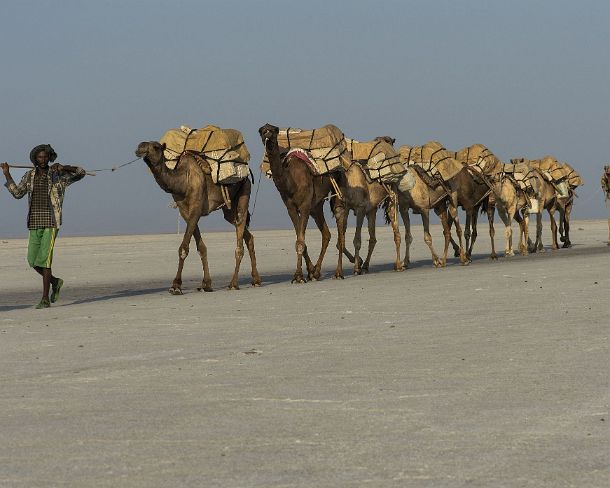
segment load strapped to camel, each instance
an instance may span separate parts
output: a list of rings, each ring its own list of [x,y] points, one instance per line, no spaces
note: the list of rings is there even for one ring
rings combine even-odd
[[[488,176],[492,176],[501,172],[503,164],[487,147],[482,144],[475,144],[459,150],[455,154],[455,159],[467,165],[469,169],[477,173]]]
[[[371,180],[375,180],[389,184],[394,183],[401,179],[407,169],[400,161],[399,155],[391,143],[383,138],[378,138],[372,141],[362,142],[351,139],[346,139],[347,147],[352,161],[361,165]]]
[[[344,136],[340,129],[330,124],[317,129],[309,130],[294,128],[281,128],[277,136],[280,153],[283,158],[293,154],[307,162],[314,175],[322,175],[346,169],[351,163]],[[265,151],[261,165],[261,171],[265,172],[267,176],[271,176],[271,170],[269,162]]]
[[[556,196],[559,198],[565,198],[569,197],[569,192],[570,186],[568,180],[570,173],[574,170],[561,164],[555,157],[548,155],[540,159],[536,160],[532,160],[529,162],[532,167],[539,171],[543,178],[552,184],[555,190]]]
[[[566,162],[561,163],[566,170],[568,175],[567,177],[567,181],[571,189],[573,190],[579,186],[582,186],[584,183],[582,177],[576,171],[573,167]]]
[[[520,190],[531,196],[536,195],[536,190],[534,186],[535,173],[535,169],[526,158],[519,158],[517,159],[511,159],[510,163],[502,165],[502,174],[510,179],[513,183],[516,189]]]
[[[240,131],[233,129],[222,129],[212,124],[199,129],[192,129],[186,126],[182,126],[178,129],[169,129],[159,141],[166,144],[165,155],[167,166],[173,169],[183,154],[188,151],[195,153],[205,159],[210,166],[213,182],[219,184],[232,184],[247,178],[249,174],[248,163],[250,156]]]
[[[455,153],[449,151],[437,141],[431,141],[421,146],[412,147],[405,145],[401,146],[399,151],[400,157],[400,161],[406,166],[418,166],[431,176],[442,181],[447,181],[453,178],[463,169],[463,165],[455,159]]]

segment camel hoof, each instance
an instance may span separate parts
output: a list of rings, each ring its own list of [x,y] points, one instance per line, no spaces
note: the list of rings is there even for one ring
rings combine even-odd
[[[494,253],[490,255],[490,259],[493,260],[498,260],[498,257],[496,253]]]
[[[396,272],[401,272],[405,270],[406,268],[402,264],[400,265],[396,265],[395,263],[394,270]]]
[[[168,292],[173,295],[183,295],[183,293],[181,289],[173,286],[169,288]]]
[[[344,275],[339,273],[335,273],[334,277],[332,278],[335,279],[339,279],[343,280],[344,279]]]
[[[571,248],[572,246],[571,242],[567,241],[569,242],[564,242],[563,246],[561,247],[565,249],[566,248]]]
[[[229,285],[228,288],[228,290],[233,291],[238,290],[240,289],[238,285]]]
[[[294,283],[298,284],[302,284],[307,282],[303,276],[296,276],[292,279],[291,283],[294,284]]]
[[[251,284],[252,287],[258,287],[262,286],[262,283],[260,279],[258,280],[252,281]]]
[[[207,292],[212,292],[213,290],[213,288],[211,286],[207,285],[200,287],[197,288],[197,291],[202,292],[200,291]]]
[[[566,242],[565,237],[566,236],[560,236],[560,241],[562,242]]]
[[[509,251],[505,252],[505,257],[513,257],[514,255],[514,251]]]
[[[363,273],[362,269],[354,269],[353,272],[354,275],[362,275]]]

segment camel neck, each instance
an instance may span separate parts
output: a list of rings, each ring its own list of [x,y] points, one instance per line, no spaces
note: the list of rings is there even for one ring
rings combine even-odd
[[[156,162],[152,162],[146,159],[145,162],[150,169],[156,181],[165,192],[177,194],[182,192],[179,191],[179,185],[176,184],[179,178],[166,166],[164,161]]]
[[[271,146],[271,148],[265,147],[271,170],[273,176],[281,177],[283,172],[283,168],[280,155],[279,146],[276,140]]]

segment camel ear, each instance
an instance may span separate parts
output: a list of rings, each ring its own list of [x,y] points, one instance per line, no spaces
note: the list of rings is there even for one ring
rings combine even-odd
[[[162,143],[161,146],[164,151],[165,151],[166,147],[167,147],[166,143]]]
[[[391,140],[391,144],[394,145],[396,141],[396,139],[394,138],[390,138]]]

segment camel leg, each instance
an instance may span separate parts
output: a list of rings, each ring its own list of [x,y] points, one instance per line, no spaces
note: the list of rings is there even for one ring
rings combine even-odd
[[[464,228],[463,237],[464,235],[464,240],[465,252],[468,259],[470,258],[469,252],[470,248],[471,235],[472,217],[472,209],[470,211],[465,209],[466,218]]]
[[[548,210],[550,221],[552,241],[552,249],[555,250],[559,249],[557,237],[557,229],[558,231],[555,215],[556,210],[555,205]]]
[[[376,208],[366,213],[369,238],[367,251],[367,255],[365,260],[361,266],[361,272],[368,273],[369,269],[370,261],[371,257],[377,241],[376,238],[376,229],[375,225],[376,213]]]
[[[497,254],[495,248],[495,231],[494,222],[495,206],[491,205],[487,205],[486,211],[488,219],[489,227],[489,232],[491,243],[491,250],[490,259],[494,260],[498,260]]]
[[[542,221],[542,211],[543,207],[540,205],[540,210],[537,215],[536,226],[536,240],[534,246],[534,252],[544,252],[544,248],[542,242],[542,230],[543,226]]]
[[[394,271],[403,271],[407,267],[403,265],[400,258],[400,252],[401,238],[398,219],[398,212],[399,208],[398,199],[396,198],[390,204],[389,210],[390,210],[389,216],[392,228],[396,254],[396,260],[394,266]],[[368,219],[369,219],[369,233],[372,227],[374,235],[375,227],[374,223],[376,216],[376,211],[374,208],[370,213]],[[408,220],[408,209],[407,211],[407,222]],[[377,242],[375,238],[373,242]],[[372,220],[373,225],[370,224]],[[370,252],[372,255],[372,250]]]
[[[478,219],[479,207],[471,209],[467,214],[467,218],[465,235],[466,240],[467,258],[472,262],[472,253],[475,242],[477,238],[477,225]],[[471,231],[470,239],[470,243],[468,245],[468,237],[466,237],[466,232]]]
[[[404,269],[407,269],[410,263],[410,246],[413,240],[410,227],[410,216],[408,211],[408,207],[399,204],[399,209],[403,222],[405,229],[405,257],[403,261],[403,265]],[[399,259],[399,249],[397,249],[397,255]]]
[[[469,261],[466,257],[463,244],[463,235],[461,226],[459,220],[458,210],[456,202],[458,198],[453,198],[453,202],[448,205],[448,216],[450,215],[455,224],[456,232],[458,236],[459,246],[459,257],[461,265],[468,265]],[[446,243],[445,256],[445,263],[446,261],[447,254],[449,242],[447,239]],[[447,225],[448,238],[451,239],[451,235],[449,225]]]
[[[183,294],[181,287],[182,285],[182,272],[185,260],[189,252],[189,244],[195,230],[199,218],[200,212],[191,211],[187,218],[185,220],[187,224],[185,233],[181,244],[180,244],[178,252],[179,256],[179,261],[177,273],[168,292],[174,295],[179,295]]]
[[[321,268],[324,257],[331,238],[331,234],[325,219],[323,209],[324,202],[322,202],[312,211],[312,216],[322,236],[322,243],[319,258],[309,273],[309,278],[312,280],[319,280],[321,275]]]
[[[427,209],[422,209],[421,214],[422,222],[424,230],[424,241],[428,246],[430,250],[432,256],[432,260],[435,267],[439,268],[445,266],[444,262],[440,260],[433,247],[431,233],[430,235],[429,210]],[[448,225],[446,213],[443,224],[444,229]]]
[[[258,272],[255,252],[254,241],[254,237],[247,227],[244,231],[244,239],[249,255],[251,263],[251,274],[252,280],[251,284],[255,287],[261,285],[261,278]]]
[[[542,244],[542,205],[538,204],[540,209],[540,210],[536,215],[536,241],[532,243],[532,239],[528,239],[529,252],[544,252],[544,247]]]
[[[498,213],[501,219],[505,226],[505,256],[507,257],[514,256],[514,253],[512,243],[512,215],[514,215],[514,212],[510,212],[503,206],[498,205]]]
[[[335,197],[331,203],[332,209],[335,216],[338,237],[337,237],[338,259],[337,266],[335,272],[334,279],[344,279],[342,262],[345,246],[345,234],[347,219],[347,210],[342,201]]]
[[[460,255],[460,249],[458,245],[453,238],[453,237],[450,233],[450,243],[453,249],[454,253],[454,257],[459,257]],[[450,231],[453,224],[453,219],[450,215],[448,221]]]
[[[234,225],[236,230],[235,269],[231,281],[228,287],[231,290],[239,290],[239,271],[244,252],[244,236],[247,220],[247,207],[248,197],[245,195],[245,209],[242,201],[244,198],[243,196],[238,199],[237,205],[233,205],[232,209],[223,208],[223,214],[226,221]]]
[[[447,208],[442,208],[436,207],[434,210],[437,215],[440,219],[443,230],[444,242],[444,249],[443,254],[442,267],[446,266],[448,251],[451,235],[449,227],[449,214]],[[460,243],[461,241],[461,234],[460,236]],[[457,231],[457,224],[456,229]]]
[[[213,291],[211,278],[210,275],[207,257],[207,248],[203,240],[200,231],[197,224],[193,233],[197,248],[202,263],[203,273],[203,278],[201,286],[198,289],[198,291],[202,291],[209,292]]]
[[[563,247],[568,248],[572,247],[570,236],[570,219],[572,208],[572,202],[568,202],[564,210],[564,215],[562,221],[564,225],[564,232]]]
[[[354,247],[354,252],[353,259],[354,267],[353,272],[356,276],[362,274],[362,268],[363,262],[360,256],[360,252],[362,243],[361,239],[362,229],[363,224],[365,216],[364,210],[360,208],[356,213],[356,226],[353,243]],[[347,256],[346,250],[344,247],[344,252]],[[345,224],[347,224],[347,219],[345,219]],[[369,243],[369,249],[370,247],[370,241]]]
[[[295,225],[296,239],[295,248],[297,255],[297,260],[296,269],[291,283],[305,283],[306,281],[303,274],[302,267],[303,255],[305,251],[305,232],[310,212],[306,205],[298,209],[293,205],[288,205],[287,209],[292,221]]]
[[[518,211],[515,215],[515,219],[519,223],[520,229],[519,248],[521,255],[525,256],[529,254],[528,250],[529,228],[529,214],[527,208],[521,209],[521,213]]]

